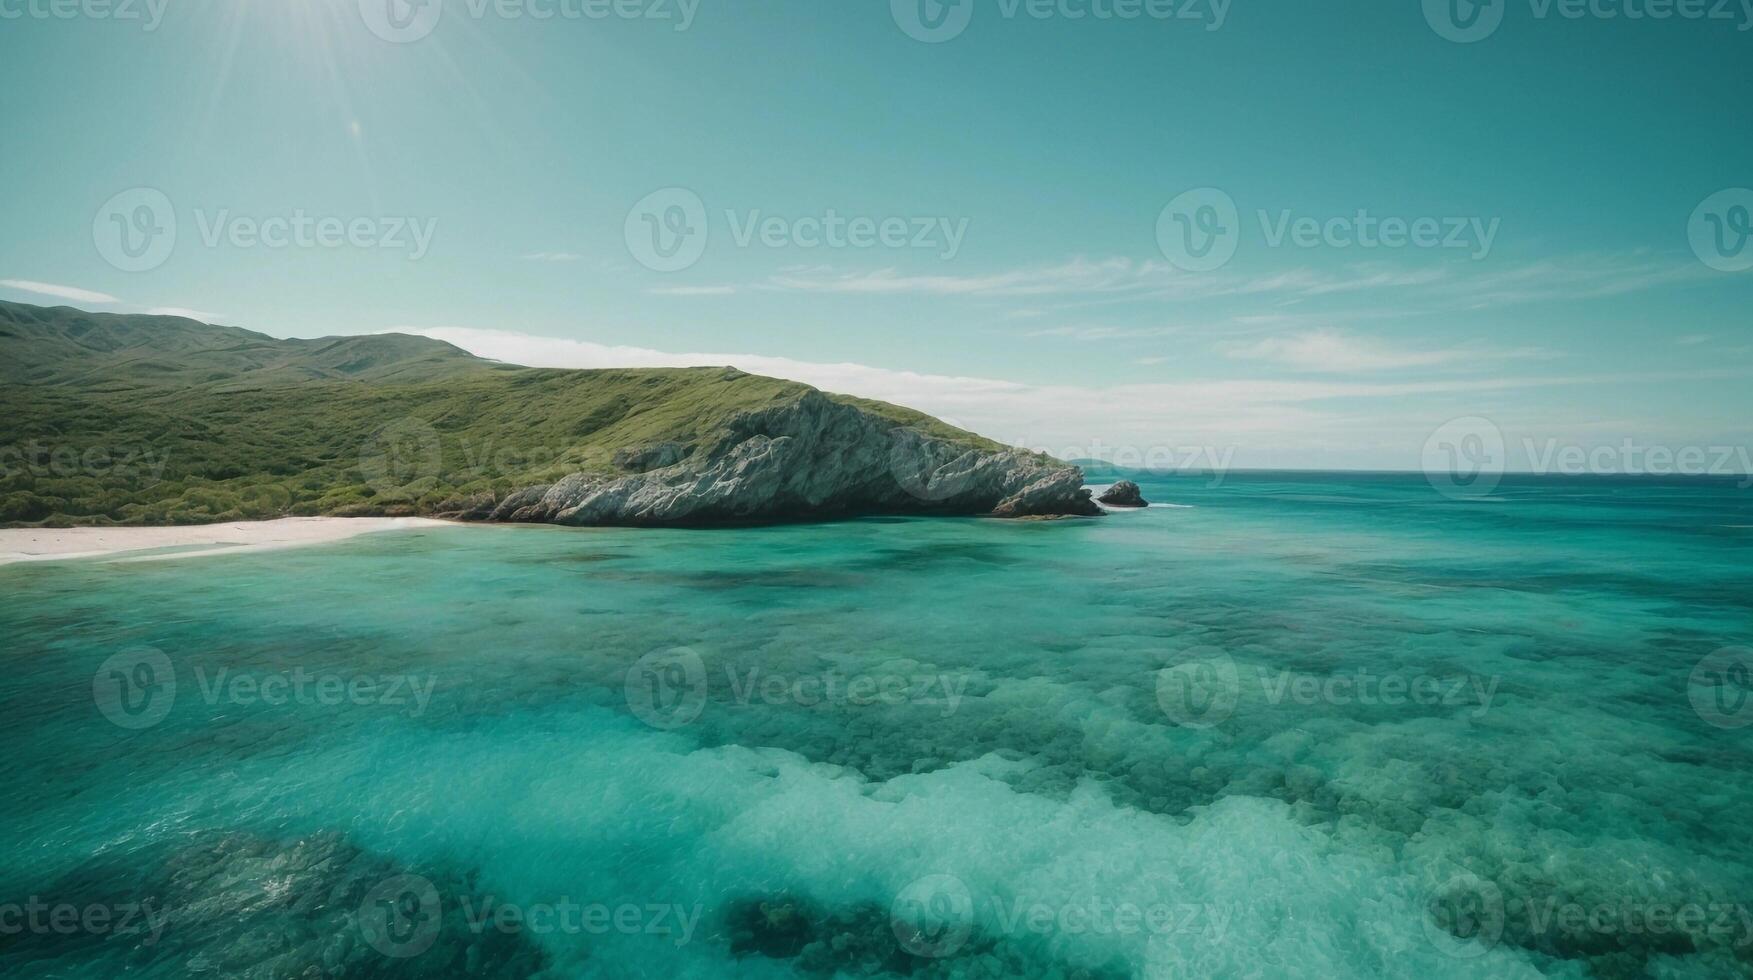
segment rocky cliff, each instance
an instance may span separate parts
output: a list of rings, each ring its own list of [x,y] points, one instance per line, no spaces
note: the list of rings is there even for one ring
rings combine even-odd
[[[1001,445],[916,411],[722,367],[576,370],[530,368],[488,361],[429,338],[393,335],[290,340],[174,317],[108,314],[0,302],[0,414],[8,423],[0,444],[0,525],[189,524],[302,515],[369,516],[440,515],[482,520],[641,525],[807,520],[874,514],[1052,516],[1096,513],[1075,467]]]
[[[812,390],[790,402],[735,416],[714,436],[693,447],[668,443],[624,448],[614,457],[621,474],[574,473],[550,484],[532,486],[502,495],[482,495],[461,504],[448,514],[461,519],[575,525],[686,525],[812,519],[881,514],[988,515],[1004,517],[1099,516],[1078,468],[1020,450],[991,450],[939,438]]]

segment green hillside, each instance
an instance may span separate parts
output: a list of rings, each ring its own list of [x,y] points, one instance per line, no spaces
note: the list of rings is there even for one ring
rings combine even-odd
[[[434,513],[482,491],[504,492],[578,472],[615,472],[617,450],[666,444],[694,446],[735,414],[800,398],[810,387],[721,368],[576,371],[523,368],[482,360],[443,342],[403,334],[291,341],[180,318],[118,315],[0,303],[0,416],[7,420],[0,446],[0,524],[178,523],[315,514],[353,515]],[[901,424],[988,450],[998,445],[897,405],[839,398]]]
[[[490,369],[494,366],[453,346],[426,338],[397,334],[284,341],[239,328],[210,325],[182,317],[90,313],[67,307],[45,308],[0,301],[0,384],[23,384],[110,390],[223,383],[238,387],[299,383],[312,380],[427,381]]]

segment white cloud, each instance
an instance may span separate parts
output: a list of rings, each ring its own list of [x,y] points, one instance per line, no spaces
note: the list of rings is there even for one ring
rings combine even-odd
[[[1220,351],[1231,358],[1269,362],[1297,370],[1316,372],[1356,372],[1460,365],[1512,358],[1540,356],[1542,352],[1532,349],[1501,351],[1461,348],[1418,350],[1395,348],[1376,340],[1356,337],[1330,330],[1314,330],[1298,334],[1263,338],[1249,343],[1221,346]]]
[[[651,288],[647,292],[654,295],[677,296],[710,296],[729,295],[737,292],[737,288],[728,284],[718,286],[687,286],[657,287]]]
[[[0,286],[31,293],[79,302],[97,304],[113,304],[121,301],[117,298],[105,293],[68,286],[24,280],[0,279]]]
[[[1235,465],[1278,466],[1287,457],[1314,461],[1303,465],[1418,467],[1423,440],[1439,425],[1458,416],[1493,413],[1502,408],[1501,394],[1519,389],[1664,381],[1753,376],[1753,369],[1650,375],[1483,377],[1415,381],[1293,380],[1238,379],[1094,386],[1024,383],[991,378],[926,374],[847,362],[823,363],[743,353],[681,353],[461,327],[422,328],[396,327],[396,331],[438,338],[485,357],[528,366],[574,368],[733,366],[748,372],[800,381],[825,390],[874,398],[912,407],[987,436],[1064,455],[1091,455],[1094,447],[1237,447]],[[1379,402],[1360,411],[1358,400]]]
[[[1015,296],[1140,290],[1151,283],[1186,276],[1164,263],[1136,262],[1122,257],[1093,262],[1081,258],[1055,266],[1033,267],[977,276],[929,275],[903,274],[893,268],[855,273],[838,272],[825,267],[783,271],[767,280],[766,288],[805,292],[868,294],[989,295]]]
[[[1029,331],[1024,336],[1035,337],[1059,337],[1087,341],[1152,338],[1182,333],[1182,328],[1173,326],[1147,327],[1123,327],[1096,325],[1068,325]]]
[[[524,260],[533,261],[558,262],[574,262],[583,260],[585,256],[571,252],[559,251],[557,252],[537,252],[529,253],[523,256]]]
[[[180,317],[210,323],[218,319],[218,315],[203,311],[180,307],[154,307],[144,311],[148,315]]]
[[[1713,272],[1695,260],[1638,252],[1586,254],[1516,265],[1438,260],[1410,268],[1378,262],[1355,263],[1332,271],[1295,267],[1252,275],[1234,265],[1211,273],[1187,273],[1159,260],[1077,258],[1055,265],[1037,265],[976,275],[910,274],[891,268],[852,272],[821,266],[785,269],[756,285],[764,290],[865,295],[904,294],[981,297],[1074,297],[1118,299],[1191,299],[1274,296],[1288,301],[1372,291],[1393,291],[1401,303],[1412,298],[1454,310],[1539,301],[1601,298],[1661,287],[1708,281]]]

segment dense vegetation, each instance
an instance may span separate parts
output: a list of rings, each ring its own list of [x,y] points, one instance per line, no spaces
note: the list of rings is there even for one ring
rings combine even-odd
[[[696,445],[739,412],[780,404],[811,390],[803,385],[720,368],[573,371],[523,368],[483,360],[442,342],[402,334],[291,341],[175,317],[125,316],[0,302],[0,523],[59,526],[90,523],[172,524],[293,515],[387,515],[435,513],[474,495],[545,483],[571,472],[614,472],[619,451],[667,444]],[[882,403],[844,399],[899,423],[990,449],[995,445],[917,412]]]

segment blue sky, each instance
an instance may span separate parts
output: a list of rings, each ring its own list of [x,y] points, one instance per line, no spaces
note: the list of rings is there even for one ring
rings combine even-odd
[[[287,337],[415,329],[506,359],[573,366],[723,362],[915,405],[994,436],[1058,452],[1118,447],[1207,450],[1241,466],[1417,468],[1433,432],[1455,419],[1483,419],[1513,446],[1753,445],[1753,247],[1743,235],[1753,175],[1753,5],[1734,0],[1655,20],[1647,0],[1493,1],[1482,40],[1451,40],[1471,4],[1074,0],[725,3],[703,0],[431,0],[421,9],[400,0],[114,0],[0,0],[0,94],[12,138],[0,198],[0,297],[105,310],[174,309]],[[1225,244],[1213,268],[1175,244],[1192,221]],[[956,36],[930,44],[915,36],[940,11]],[[303,216],[311,225],[278,248],[260,240]],[[653,233],[684,245],[675,257],[653,258]],[[128,256],[151,227],[165,252]],[[1400,225],[1399,248],[1358,239]]]

